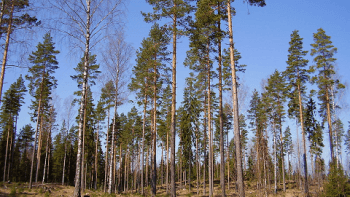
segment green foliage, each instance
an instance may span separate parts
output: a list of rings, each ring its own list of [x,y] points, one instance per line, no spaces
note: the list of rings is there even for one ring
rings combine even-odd
[[[32,52],[28,59],[33,65],[28,69],[29,74],[26,75],[26,79],[29,80],[29,91],[30,95],[34,97],[31,104],[30,109],[33,110],[32,117],[32,121],[35,121],[35,119],[42,115],[47,115],[49,111],[50,107],[51,95],[52,90],[57,87],[57,81],[53,75],[58,67],[58,63],[56,59],[56,55],[60,52],[57,50],[55,50],[54,44],[50,33],[46,33],[44,37],[44,43],[38,43],[36,51]],[[38,113],[38,106],[41,101],[41,107]]]
[[[334,99],[330,96],[337,93],[339,89],[344,89],[345,87],[339,80],[335,78],[335,64],[336,58],[334,58],[335,53],[337,52],[337,48],[333,46],[331,39],[330,41],[330,36],[326,35],[325,31],[321,28],[316,31],[318,32],[313,34],[315,44],[311,44],[312,47],[310,55],[314,57],[313,61],[317,64],[311,68],[319,71],[318,75],[317,75],[312,78],[312,82],[317,84],[318,88],[319,88],[318,93],[318,98],[321,102],[320,113],[322,117],[326,120],[327,108],[327,104],[330,105]],[[332,110],[331,113],[335,113]]]
[[[312,70],[307,69],[308,60],[304,58],[308,52],[303,50],[303,39],[299,35],[298,30],[294,30],[291,36],[291,40],[289,43],[290,46],[288,50],[289,54],[288,55],[288,61],[285,63],[289,64],[283,74],[286,78],[289,86],[286,88],[290,90],[289,95],[290,100],[288,104],[289,110],[288,108],[288,113],[290,117],[295,117],[299,118],[299,98],[298,94],[300,93],[301,97],[304,98],[306,91],[306,84],[309,80],[310,76],[309,76]]]
[[[41,22],[36,19],[38,18],[29,15],[27,12],[29,5],[30,5],[29,0],[22,0],[20,1],[6,1],[6,4],[3,9],[5,9],[1,12],[3,13],[0,30],[0,37],[3,37],[3,33],[7,33],[7,28],[10,22],[9,18],[11,14],[12,14],[12,31],[18,29],[29,28],[40,25]],[[14,12],[12,13],[10,12],[11,6],[12,5],[8,3],[13,3],[14,8]]]
[[[310,140],[310,147],[312,154],[314,154],[318,156],[321,156],[322,151],[322,147],[324,147],[323,140],[323,129],[316,119],[315,115],[316,105],[315,101],[310,97],[306,107],[305,119],[304,120],[305,131],[308,135],[308,139]]]
[[[324,185],[324,196],[331,197],[342,197],[349,196],[350,194],[350,185],[348,181],[348,179],[344,174],[343,168],[341,164],[337,164],[340,166],[338,168],[337,165],[335,158],[330,162],[329,166],[330,165],[329,173],[327,177],[327,181]]]
[[[17,192],[17,190],[15,186],[13,186],[12,188],[11,186],[10,195],[11,196],[16,196]]]
[[[46,86],[48,86],[49,90],[57,86],[57,80],[52,75],[58,67],[58,63],[56,59],[56,55],[59,54],[59,51],[55,49],[53,41],[50,33],[46,33],[44,37],[44,42],[37,45],[37,50],[30,55],[28,59],[34,65],[27,70],[31,75],[26,75],[26,79],[30,82],[28,86],[30,91],[30,95],[34,96],[38,95],[38,91],[40,92],[39,84],[43,83],[43,79],[48,80]]]
[[[91,55],[90,53],[88,63],[88,70],[87,74],[86,79],[88,79],[88,86],[90,87],[96,84],[95,80],[96,80],[101,71],[98,70],[100,66],[97,62],[96,55]],[[85,57],[86,56],[82,57],[76,68],[73,69],[78,73],[76,75],[72,75],[71,78],[76,81],[77,81],[78,85],[78,88],[82,89],[83,82],[84,78],[84,65]],[[74,92],[75,95],[80,96],[81,96],[82,92],[81,90],[79,91]]]
[[[349,154],[350,154],[350,121],[349,124],[349,128],[346,133],[344,137],[345,147],[346,152]]]
[[[45,192],[44,196],[47,197],[51,196],[50,195],[50,192],[48,191],[46,192]]]

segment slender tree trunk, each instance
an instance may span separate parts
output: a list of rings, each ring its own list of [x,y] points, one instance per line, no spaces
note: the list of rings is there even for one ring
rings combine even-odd
[[[49,145],[48,148],[48,158],[47,162],[48,160],[47,164],[48,162],[47,166],[47,170],[46,174],[47,178],[46,179],[48,180],[50,169],[50,165],[51,151],[51,130],[50,132],[49,142],[48,145]]]
[[[164,147],[162,143],[161,150],[162,150],[161,155],[161,162],[160,166],[161,164],[160,168],[161,168],[160,173],[161,175],[160,174],[161,178],[161,185],[165,184],[164,183],[164,167],[163,169],[164,164],[163,157]]]
[[[114,117],[112,129],[112,133],[111,150],[111,160],[109,168],[110,168],[109,175],[109,185],[108,192],[110,195],[113,191],[112,190],[114,182],[115,174],[113,170],[114,169],[115,169],[115,133],[116,128],[117,110],[117,90],[115,92],[114,109]],[[115,87],[117,88],[117,86]]]
[[[229,147],[228,149],[229,145],[228,134],[228,132],[226,136],[227,136],[227,169],[228,173],[227,178],[228,184],[227,186],[229,192],[230,189],[230,164],[229,151]]]
[[[110,108],[108,108],[108,113],[107,128],[106,141],[105,160],[105,171],[104,186],[104,193],[106,193],[106,189],[108,173],[107,170],[108,172],[108,147],[109,133],[109,129],[110,113]]]
[[[9,15],[9,21],[7,29],[7,34],[6,38],[4,51],[3,55],[3,59],[1,72],[0,81],[0,103],[1,103],[3,83],[5,74],[5,69],[7,61],[7,55],[9,46],[10,36],[12,32],[12,24],[14,8],[15,0],[11,0],[12,6],[11,4],[11,9]],[[3,0],[2,3],[1,20],[1,24],[2,22],[2,15],[4,10],[4,4],[5,0]]]
[[[37,167],[35,180],[36,184],[38,182],[38,178],[41,162],[41,156],[42,140],[42,133],[44,132],[43,129],[44,119],[43,121],[43,116],[40,116],[41,120],[39,134],[38,142],[37,159]]]
[[[41,104],[42,100],[43,86],[44,76],[45,70],[42,74],[42,79],[40,87],[40,93],[38,107],[37,114],[38,112],[37,118],[35,134],[34,146],[32,156],[31,165],[30,180],[29,185],[29,189],[33,188],[32,187],[32,180],[34,164],[35,154],[36,148],[36,144],[38,132],[39,126],[39,120],[41,116],[40,117],[41,111]]]
[[[303,153],[304,169],[305,183],[304,187],[304,191],[307,196],[309,195],[308,186],[308,180],[307,169],[306,148],[305,130],[304,127],[303,110],[302,102],[301,93],[300,85],[298,85],[298,90],[299,104],[299,108],[300,120],[302,133],[303,147]]]
[[[148,171],[149,165],[149,146],[147,150],[146,161],[146,177],[145,178],[146,186],[148,186],[148,182],[149,178],[148,180],[149,174],[149,169]]]
[[[208,87],[207,91],[208,101],[208,128],[209,146],[209,195],[210,197],[213,196],[213,167],[212,163],[213,159],[213,154],[212,150],[213,142],[212,136],[211,121],[211,83],[210,84],[211,76],[210,71],[211,71],[210,67],[209,52],[209,42],[207,45],[207,79]]]
[[[340,158],[341,151],[339,151],[338,146],[338,138],[337,129],[334,129],[335,143],[335,149],[337,168],[339,168],[339,163],[341,163]],[[335,101],[334,94],[333,86],[332,85],[330,89],[332,100],[332,108],[333,112],[336,112],[335,111],[335,104],[334,99]],[[326,97],[328,98],[327,101],[328,105],[330,105],[330,103],[328,91],[326,91]],[[332,117],[330,110],[327,109],[327,121],[328,119],[328,112],[330,117],[331,119]],[[335,121],[336,120],[335,113],[334,113],[333,114],[333,121]],[[329,126],[332,127],[332,124]],[[326,87],[328,87],[327,85]],[[330,109],[330,106],[329,107]],[[332,120],[331,121],[332,123]]]
[[[15,116],[15,121],[13,127],[14,127],[13,131],[14,131],[12,135],[11,136],[11,142],[10,146],[11,150],[10,149],[11,156],[9,160],[8,174],[7,175],[8,180],[10,180],[10,170],[12,173],[12,169],[14,157],[14,148],[15,150],[14,144],[15,138],[16,140],[17,124],[18,116]]]
[[[73,196],[76,197],[80,197],[81,195],[81,171],[84,169],[81,169],[82,159],[82,152],[83,128],[84,120],[85,100],[86,91],[88,76],[88,71],[90,43],[90,21],[91,23],[90,16],[91,18],[90,11],[90,6],[91,0],[86,0],[87,5],[86,10],[86,32],[85,36],[86,42],[85,41],[84,68],[84,72],[82,92],[80,106],[79,119],[78,140],[78,147],[76,164],[75,183],[75,187]]]
[[[166,152],[166,194],[169,194],[169,133],[167,130],[167,137]]]
[[[152,158],[152,196],[155,196],[156,194],[156,187],[157,175],[156,154],[156,143],[157,127],[156,122],[157,124],[157,116],[156,118],[157,112],[156,114],[157,110],[157,69],[155,64],[154,69],[153,90],[153,130],[152,141],[153,145]]]
[[[301,190],[302,185],[301,176],[301,168],[300,153],[299,137],[298,128],[298,121],[296,118],[296,126],[297,140],[297,144],[298,160],[298,175],[299,187]]]
[[[273,122],[273,130],[274,134],[273,138],[274,148],[274,193],[277,194],[277,152],[276,145],[277,145],[276,141],[276,137],[275,122]]]
[[[82,155],[81,168],[84,169],[85,165],[86,154],[85,151],[85,142],[86,124],[86,117],[87,115],[86,110],[86,106],[84,109],[83,132],[82,145]],[[81,172],[81,184],[82,192],[84,192],[86,188],[86,181],[84,177],[86,177],[86,172],[87,171],[83,170]],[[85,94],[85,107],[87,104],[87,94]],[[87,89],[89,88],[87,84]],[[88,82],[88,79],[87,80]]]
[[[245,196],[244,185],[243,177],[242,162],[241,149],[240,140],[239,119],[238,99],[237,94],[236,70],[235,66],[234,53],[233,33],[232,28],[232,18],[230,2],[229,0],[227,2],[228,21],[229,29],[230,51],[231,75],[232,73],[232,91],[233,97],[232,95],[233,103],[234,127],[235,144],[236,146],[237,178],[238,194],[240,197],[244,197]]]
[[[42,184],[46,183],[45,182],[46,171],[46,167],[48,159],[48,148],[49,144],[48,146],[49,140],[49,135],[50,137],[51,128],[47,137],[46,148],[46,149],[44,165],[43,174]]]
[[[204,106],[205,106],[204,113],[204,131],[204,156],[203,173],[203,195],[206,195],[206,164],[208,160],[207,151],[207,120],[207,112],[205,111],[207,107],[207,95],[205,95]]]
[[[334,156],[333,137],[333,132],[331,116],[330,105],[330,101],[328,92],[328,88],[327,85],[325,89],[326,97],[326,102],[327,118],[329,133],[330,145],[330,149],[331,157],[333,160]]]
[[[45,154],[45,160],[44,164],[43,175],[42,184],[46,183],[45,182],[46,168],[46,166],[48,162],[49,142],[51,141],[49,141],[51,136],[52,124],[53,120],[52,115],[53,117],[53,110],[54,110],[53,106],[51,106],[50,111],[50,120],[49,133],[47,135],[46,147]]]
[[[199,195],[199,175],[200,169],[199,158],[198,149],[199,151],[198,146],[198,128],[196,128],[196,180],[197,178],[196,187],[197,195]]]
[[[97,190],[97,186],[98,170],[98,150],[99,134],[99,122],[98,120],[97,127],[96,139],[95,154],[95,176],[94,189]]]
[[[142,134],[142,145],[141,147],[142,151],[141,166],[142,164],[141,177],[141,193],[143,196],[144,192],[144,150],[145,136],[145,132],[146,116],[146,112],[147,100],[147,96],[145,93],[144,104],[143,117]]]
[[[11,123],[12,116],[11,113],[9,117],[9,121],[11,124],[11,127],[9,123],[8,127],[7,136],[6,144],[5,157],[4,169],[3,178],[3,182],[7,181],[5,180],[6,178],[4,177],[6,177],[7,161],[8,150],[9,144],[10,132],[12,128],[12,123]]]
[[[64,139],[65,141],[65,148],[64,159],[63,163],[62,176],[62,185],[64,185],[65,177],[65,168],[66,164],[67,150],[67,146],[68,136],[69,126],[68,126],[66,134],[66,138]]]
[[[279,128],[280,132],[280,136],[281,150],[282,167],[282,171],[283,185],[283,191],[286,192],[285,174],[284,158],[284,144],[282,130],[282,122],[280,118],[279,122],[280,126]]]
[[[173,49],[172,70],[172,95],[171,116],[171,197],[176,197],[175,176],[175,147],[176,127],[176,115],[175,117],[176,109],[176,56],[177,30],[177,17],[174,13],[173,18]],[[177,1],[173,0],[174,5],[174,9],[177,7],[176,2]]]
[[[225,163],[224,146],[224,142],[223,123],[223,109],[222,102],[223,104],[222,97],[222,66],[221,43],[221,37],[218,41],[218,61],[219,81],[219,114],[220,134],[220,161],[220,182],[222,195],[223,197],[226,196],[225,189]],[[218,22],[218,30],[221,31],[220,23],[220,19]],[[217,9],[220,10],[220,9],[221,8]]]

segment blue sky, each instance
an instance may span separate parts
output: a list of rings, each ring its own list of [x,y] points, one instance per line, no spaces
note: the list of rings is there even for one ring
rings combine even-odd
[[[348,83],[350,69],[349,65],[350,61],[350,14],[349,10],[350,6],[350,1],[346,0],[320,0],[316,1],[294,0],[266,0],[267,6],[262,8],[258,7],[250,7],[241,0],[237,0],[232,4],[236,9],[236,15],[233,19],[234,40],[236,48],[240,51],[242,58],[240,63],[248,65],[246,72],[240,75],[244,82],[249,94],[246,100],[248,104],[251,93],[254,89],[261,90],[261,81],[273,73],[275,69],[282,71],[286,68],[286,63],[290,38],[290,35],[293,30],[299,30],[300,37],[304,38],[304,49],[309,51],[313,42],[313,35],[321,26],[331,38],[334,46],[338,48],[338,52],[335,56],[337,59],[337,68],[343,83]],[[135,50],[138,49],[143,38],[147,36],[152,24],[148,24],[144,22],[140,12],[149,12],[153,9],[143,0],[130,0],[125,4],[127,8],[125,16],[125,31],[126,41],[132,45]],[[79,61],[81,56],[71,54],[71,50],[66,43],[62,42],[58,37],[53,37],[57,47],[61,52],[58,58],[60,66],[55,75],[58,80],[58,86],[56,93],[59,97],[60,103],[77,89],[76,83],[71,80],[69,76],[75,74],[73,69]],[[182,91],[184,87],[184,81],[190,71],[182,65],[188,48],[188,42],[187,38],[181,38],[178,42],[178,58],[177,62],[178,68],[177,83],[177,106],[179,106],[182,99]],[[26,69],[12,69],[6,71],[4,91],[8,88],[10,84],[18,78],[20,74],[26,75]],[[23,107],[19,120],[19,124],[18,128],[29,122],[27,105]],[[38,42],[42,40],[45,31],[37,31],[28,51],[33,51]],[[346,130],[348,127],[347,123],[350,119],[347,107],[339,115],[343,122]],[[15,62],[19,55],[14,53],[10,55],[10,61]],[[120,110],[126,112],[131,108],[129,104],[120,107]],[[130,62],[130,67],[135,66],[135,53]],[[31,97],[27,95],[25,104],[29,104]],[[325,147],[325,157],[329,157],[328,149]],[[99,61],[98,47],[96,46],[95,52]],[[312,59],[308,54],[309,65],[313,64]],[[95,100],[98,100],[98,92],[96,87]],[[324,137],[325,142],[328,146],[328,137]],[[227,39],[222,46],[227,47]],[[346,102],[348,102],[349,97],[347,92]],[[60,125],[61,120],[59,115],[58,122]],[[62,109],[62,103],[58,109]],[[133,99],[131,94],[129,99]],[[226,24],[222,25],[226,28]]]

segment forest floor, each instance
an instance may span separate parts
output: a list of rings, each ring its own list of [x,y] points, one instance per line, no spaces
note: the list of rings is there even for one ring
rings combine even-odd
[[[59,184],[54,184],[50,183],[46,184],[33,184],[32,190],[28,188],[28,183],[0,183],[0,197],[7,196],[35,196],[44,197],[48,196],[59,197],[68,197],[73,195],[74,187],[72,186],[63,186]],[[265,196],[265,191],[269,197],[277,196],[292,197],[300,197],[304,196],[302,191],[296,188],[296,182],[288,182],[286,192],[282,192],[282,185],[279,185],[279,189],[276,195],[272,193],[273,184],[271,184],[271,190],[266,191],[262,190],[260,192],[260,196]],[[204,197],[208,196],[208,186],[206,190],[206,195],[203,195],[203,188],[199,189],[199,195],[197,195],[197,189],[194,184],[191,187],[191,192],[188,191],[188,187],[185,189],[177,189],[177,196],[191,196]],[[82,196],[92,196],[90,197],[99,196],[111,197],[114,196],[129,196],[131,197],[142,196],[134,192],[124,193],[114,195],[110,195],[106,194],[101,191],[86,190]],[[258,196],[259,191],[255,190],[256,186],[252,186],[246,181],[246,196],[249,197]],[[214,181],[214,197],[221,196],[221,190],[219,186],[219,181]],[[166,194],[166,189],[165,185],[157,187],[157,196],[170,196]],[[311,185],[310,188],[310,192],[311,196],[319,196],[317,186]],[[227,196],[238,196],[236,191],[232,185],[231,189],[226,192]],[[145,196],[151,196],[150,189],[148,186],[145,190]]]

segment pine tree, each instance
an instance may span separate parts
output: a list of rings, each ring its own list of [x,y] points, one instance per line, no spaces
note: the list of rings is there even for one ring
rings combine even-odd
[[[349,127],[344,137],[345,149],[348,154],[350,153],[350,124]]]
[[[350,186],[344,173],[343,168],[341,164],[339,165],[337,161],[333,158],[330,163],[329,166],[330,166],[329,173],[327,177],[327,182],[324,184],[325,196],[334,197],[345,197],[349,195],[350,195]]]
[[[331,107],[332,98],[330,94],[335,94],[338,90],[346,87],[338,81],[340,80],[334,78],[335,72],[335,64],[336,58],[334,58],[334,54],[337,52],[337,48],[334,47],[330,38],[322,28],[321,28],[316,31],[318,32],[313,34],[315,44],[311,44],[312,47],[310,55],[314,57],[313,61],[317,64],[313,68],[319,71],[318,75],[317,75],[312,78],[312,82],[317,84],[318,88],[318,98],[321,102],[320,104],[321,106],[319,110],[324,122],[328,123],[331,156],[333,159],[334,155],[333,135],[332,120],[332,115],[334,112]]]
[[[307,165],[306,152],[306,145],[304,121],[303,112],[304,114],[303,105],[303,99],[305,96],[306,82],[309,80],[310,76],[309,77],[310,70],[306,69],[307,64],[308,60],[304,59],[308,51],[303,51],[302,40],[298,33],[298,30],[294,30],[291,36],[291,41],[289,42],[290,46],[288,50],[289,54],[288,55],[288,60],[287,62],[288,66],[284,74],[286,76],[287,80],[290,84],[288,88],[291,90],[290,96],[290,100],[289,105],[293,107],[289,111],[290,115],[291,113],[297,118],[298,118],[301,125],[304,153],[303,151],[304,170],[305,184],[304,188],[304,192],[308,195]]]
[[[175,115],[176,107],[176,65],[177,55],[176,51],[177,45],[177,39],[181,31],[178,27],[178,24],[182,24],[185,22],[187,15],[191,10],[191,8],[187,0],[147,0],[148,3],[153,6],[153,13],[144,14],[146,22],[149,22],[163,18],[170,18],[172,24],[169,28],[172,32],[173,35],[172,38],[173,47],[172,52],[173,55],[172,60],[172,94],[171,125],[171,185],[171,196],[174,197],[176,196],[175,180],[175,146],[176,124],[176,119]]]
[[[323,140],[323,130],[322,126],[318,122],[315,116],[316,116],[316,104],[314,100],[310,97],[308,102],[306,106],[305,119],[305,130],[308,135],[308,138],[310,142],[310,151],[312,155],[315,155],[315,164],[314,162],[316,176],[318,180],[318,185],[320,185],[320,179],[319,181],[320,175],[320,160],[322,152],[322,148],[324,147]]]
[[[14,142],[16,137],[17,118],[18,118],[21,107],[24,103],[24,95],[27,90],[24,84],[24,81],[21,75],[14,83],[10,85],[10,88],[6,91],[4,95],[0,113],[0,117],[1,133],[2,133],[0,146],[2,151],[1,152],[1,158],[4,163],[1,163],[4,169],[3,174],[3,181],[5,182],[7,174],[7,181],[10,177],[9,175],[11,163],[9,159],[13,157],[13,151],[8,150],[13,150],[14,146]]]
[[[267,156],[268,152],[266,131],[267,127],[267,113],[266,115],[267,108],[264,102],[263,103],[264,97],[263,99],[255,89],[253,92],[252,98],[250,102],[250,108],[248,111],[248,118],[250,121],[250,126],[253,130],[255,135],[255,144],[254,146],[256,150],[256,171],[257,183],[257,187],[259,194],[262,187],[262,177],[266,179],[266,170],[264,167],[267,161]],[[266,184],[265,189],[266,191]]]
[[[293,151],[293,143],[290,128],[288,125],[285,131],[284,130],[284,135],[283,139],[284,143],[284,155],[287,154],[287,158],[288,160],[287,162],[288,166],[289,178],[291,177],[291,173],[292,169],[291,162],[289,156],[292,155]]]
[[[32,104],[30,108],[34,111],[33,115],[36,116],[36,124],[34,146],[32,158],[32,162],[30,179],[29,186],[31,189],[32,185],[32,175],[33,169],[36,144],[37,135],[39,127],[39,122],[42,118],[45,107],[47,110],[49,102],[51,99],[50,95],[52,90],[57,87],[57,80],[52,75],[58,67],[58,63],[56,59],[56,55],[59,51],[55,49],[53,41],[50,33],[46,33],[44,37],[44,42],[37,45],[37,51],[33,52],[29,57],[29,61],[34,65],[29,68],[29,75],[26,75],[26,79],[29,80],[29,86],[28,84],[30,94],[36,99],[32,101]],[[42,128],[40,130],[38,153],[40,152],[40,139]],[[36,182],[37,180],[38,169],[36,175]]]
[[[235,60],[235,54],[233,37],[232,18],[232,11],[231,4],[232,0],[227,0],[227,5],[228,27],[229,35],[230,57],[231,72],[232,82],[232,100],[233,106],[234,124],[235,125],[234,135],[237,136],[235,140],[236,147],[237,165],[237,171],[238,175],[237,178],[238,194],[243,197],[245,196],[244,187],[244,182],[242,164],[242,160],[240,142],[240,133],[238,125],[239,125],[239,111],[238,106],[237,83],[236,69]],[[262,7],[266,5],[264,0],[248,0],[247,2],[251,5]]]
[[[32,143],[34,140],[33,136],[34,134],[34,130],[31,125],[27,124],[21,129],[18,138],[16,146],[18,149],[20,156],[20,160],[19,165],[16,165],[18,170],[16,170],[19,178],[18,181],[24,181],[22,182],[28,181],[30,174],[30,156],[29,151],[32,147]]]
[[[40,21],[37,21],[37,18],[31,16],[27,13],[24,13],[29,6],[29,0],[20,0],[22,1],[15,0],[7,1],[3,0],[1,3],[0,22],[0,37],[2,37],[2,34],[6,32],[6,39],[4,49],[2,64],[0,80],[0,103],[1,101],[2,91],[5,74],[5,70],[7,63],[7,59],[10,42],[10,37],[13,32],[18,29],[35,26],[40,24]]]
[[[274,144],[275,152],[274,150],[275,160],[275,193],[277,193],[277,145],[276,139],[278,134],[277,135],[277,131],[279,131],[280,141],[280,146],[278,149],[281,150],[279,157],[283,160],[281,161],[282,165],[283,191],[285,192],[286,190],[284,169],[283,142],[282,123],[285,117],[284,103],[286,102],[286,96],[287,91],[286,86],[287,86],[284,78],[281,73],[276,70],[270,77],[268,80],[266,88],[266,96],[268,100],[267,102],[270,106],[268,112],[270,117],[269,118],[272,124],[274,136]]]

